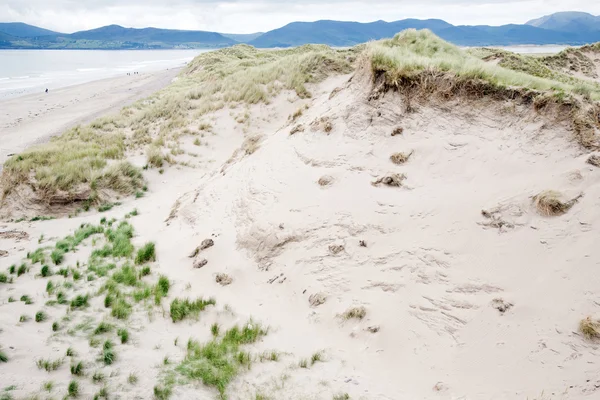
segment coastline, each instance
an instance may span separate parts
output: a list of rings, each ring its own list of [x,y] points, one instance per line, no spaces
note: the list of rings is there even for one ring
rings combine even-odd
[[[168,85],[178,75],[182,68],[171,68],[171,69],[120,77],[103,79],[57,89],[46,93],[32,94],[0,101],[0,169],[10,154],[20,152],[32,145],[45,142],[51,137],[79,124],[85,124],[103,115],[115,112],[127,105],[152,94]]]

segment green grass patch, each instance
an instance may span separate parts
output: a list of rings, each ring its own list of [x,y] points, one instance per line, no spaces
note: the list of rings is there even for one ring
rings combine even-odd
[[[128,383],[132,385],[133,385],[137,384],[138,380],[138,378],[136,374],[132,373],[130,373],[128,377]]]
[[[71,374],[77,376],[83,376],[84,372],[84,366],[83,362],[79,361],[79,362],[72,364],[70,368]]]
[[[8,276],[4,273],[0,273],[0,283],[7,283],[9,280]]]
[[[129,286],[135,286],[138,282],[138,275],[134,267],[128,264],[124,264],[118,271],[114,272],[111,279],[117,283],[122,284]]]
[[[205,385],[217,388],[221,397],[225,399],[225,392],[228,385],[242,368],[248,368],[253,360],[248,352],[241,350],[241,346],[254,343],[262,337],[267,334],[267,330],[251,321],[242,328],[236,326],[226,331],[222,339],[215,338],[209,342],[204,344],[191,340],[188,343],[186,356],[182,363],[177,366],[175,370],[191,380],[201,380]]]
[[[39,322],[43,322],[47,320],[48,316],[47,315],[44,311],[38,311],[35,315],[35,321],[39,323]]]
[[[105,212],[111,210],[113,207],[121,205],[121,203],[119,202],[116,202],[112,203],[106,203],[102,204],[98,207],[98,211],[101,212]]]
[[[20,301],[24,302],[27,305],[33,304],[33,302],[31,298],[27,295],[23,295],[20,297]]]
[[[114,348],[114,344],[109,340],[108,340],[104,342],[102,352],[101,359],[102,357],[102,362],[106,365],[112,365],[116,359],[116,354]]]
[[[151,288],[147,286],[146,286],[141,289],[134,291],[132,295],[135,302],[139,302],[147,299],[151,297],[153,293]]]
[[[156,259],[155,248],[155,244],[152,242],[147,242],[143,247],[139,249],[136,255],[135,262],[137,265],[157,260]]]
[[[51,372],[56,370],[61,367],[64,362],[64,359],[59,359],[54,360],[46,359],[39,359],[36,363],[36,364],[39,369],[43,369],[47,371],[47,372]]]
[[[58,242],[55,247],[65,252],[69,252],[74,251],[81,242],[93,235],[103,233],[105,229],[101,226],[97,226],[90,224],[82,224],[74,233],[74,234],[66,237]]]
[[[132,306],[124,299],[120,298],[115,300],[111,306],[111,315],[118,319],[125,320],[131,315],[132,311]]]
[[[173,322],[177,322],[192,316],[197,317],[201,311],[203,311],[207,306],[216,304],[216,300],[212,298],[208,299],[209,300],[201,299],[192,300],[185,298],[187,299],[175,299],[171,302],[170,309],[170,315]]]
[[[17,272],[17,276],[19,277],[23,275],[27,272],[28,272],[28,268],[26,264],[21,264],[18,269]]]
[[[71,397],[75,398],[79,396],[79,383],[75,380],[71,380],[69,383],[67,390],[69,398],[70,397]]]
[[[71,308],[84,308],[88,306],[89,306],[88,299],[89,301],[89,295],[87,294],[85,295],[78,295],[72,300],[70,304]]]
[[[32,264],[41,263],[45,263],[45,257],[44,250],[43,248],[39,248],[32,252],[27,254],[27,258],[30,259]]]
[[[43,265],[40,271],[41,276],[44,277],[48,277],[52,275],[52,272],[49,266],[47,265]]]
[[[9,359],[7,355],[4,351],[0,349],[0,362],[5,363],[6,363],[10,360]]]
[[[165,400],[169,399],[172,394],[172,388],[169,386],[163,386],[156,385],[153,389],[154,397],[155,399],[160,400]]]
[[[111,324],[103,321],[98,324],[94,331],[94,335],[98,335],[110,332],[114,329],[114,326]]]
[[[92,381],[95,383],[100,383],[104,381],[105,379],[105,375],[100,371],[95,371],[92,377]]]
[[[64,258],[64,254],[65,254],[64,250],[58,249],[59,248],[55,249],[54,249],[50,255],[51,260],[52,260],[55,265],[59,265],[63,262]]]
[[[121,329],[118,329],[117,333],[120,339],[122,344],[124,344],[128,343],[129,339],[129,334],[128,330],[124,328],[119,328]]]

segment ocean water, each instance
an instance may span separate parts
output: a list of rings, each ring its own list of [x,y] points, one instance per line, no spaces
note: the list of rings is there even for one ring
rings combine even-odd
[[[137,50],[133,51],[65,50],[0,50],[0,100],[43,91],[47,88],[51,90],[101,79],[125,75],[136,72],[140,73],[162,70],[170,68],[182,67],[197,55],[211,50],[196,50]]]

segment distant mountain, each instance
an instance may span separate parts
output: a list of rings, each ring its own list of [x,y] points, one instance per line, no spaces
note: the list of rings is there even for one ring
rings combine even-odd
[[[261,48],[292,47],[310,43],[344,47],[392,36],[408,28],[429,29],[442,38],[457,45],[471,46],[518,45],[530,44],[535,45],[550,44],[581,45],[600,41],[600,17],[578,12],[561,12],[530,21],[526,25],[480,26],[455,26],[438,19],[408,19],[392,22],[378,21],[366,23],[324,20],[313,22],[294,22],[266,33],[244,34],[225,34],[203,31],[176,30],[152,28],[136,29],[113,25],[71,34],[63,34],[21,23],[0,23],[0,49],[162,49],[185,48],[222,48],[242,42]]]
[[[600,31],[600,16],[595,16],[591,14],[582,12],[560,12],[526,22],[527,25],[550,30],[575,33],[590,32],[595,32]]]
[[[215,32],[174,30],[151,28],[138,29],[126,28],[116,25],[112,25],[86,31],[82,31],[71,34],[58,33],[22,24],[28,28],[17,31],[21,34],[30,34],[44,32],[52,33],[40,36],[20,36],[12,35],[8,37],[0,37],[0,48],[37,49],[161,49],[184,48],[220,48],[240,43]],[[1,36],[7,34],[0,32]]]
[[[0,33],[4,33],[16,37],[29,38],[33,37],[55,35],[61,35],[60,33],[45,29],[23,23],[17,22],[12,23],[0,23]]]
[[[257,32],[259,33],[245,34],[239,34],[221,33],[221,35],[234,40],[241,43],[247,43],[259,37],[265,33],[263,32]]]
[[[151,44],[154,43],[160,43],[169,44],[174,46],[186,44],[201,44],[210,47],[223,47],[230,46],[238,42],[215,32],[174,30],[151,28],[138,29],[132,28],[127,28],[117,25],[111,25],[91,30],[78,32],[68,35],[68,39],[82,40],[80,39],[88,40],[118,42],[130,42]]]
[[[249,42],[249,44],[258,47],[288,47],[311,43],[327,44],[333,46],[350,46],[368,41],[389,37],[407,28],[428,29],[441,29],[453,26],[443,20],[424,20],[408,19],[389,23],[384,21],[368,23],[348,22],[325,20],[313,22],[295,22],[278,29],[272,30]]]
[[[442,38],[458,45],[471,46],[535,44],[570,44],[574,45],[600,41],[600,35],[595,32],[578,32],[574,33],[550,30],[527,25],[481,26],[454,26],[442,20],[425,20],[407,19],[399,21],[391,22],[379,21],[371,23],[344,22],[336,21],[295,22],[266,33],[249,43],[256,47],[285,47],[296,46],[307,43],[321,43],[333,46],[351,46],[357,44],[392,36],[396,33],[407,28],[424,29],[429,29]]]

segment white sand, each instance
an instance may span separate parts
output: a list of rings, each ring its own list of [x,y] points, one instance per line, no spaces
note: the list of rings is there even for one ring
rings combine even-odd
[[[509,114],[501,104],[481,102],[416,105],[416,112],[407,113],[400,97],[390,93],[380,100],[367,102],[368,84],[346,76],[331,78],[313,90],[313,100],[298,100],[287,92],[268,105],[252,106],[250,124],[244,128],[233,120],[241,110],[222,110],[212,115],[213,131],[198,148],[189,137],[182,147],[198,154],[194,168],[167,168],[164,174],[148,170],[150,193],[101,215],[121,217],[135,206],[141,214],[131,220],[136,229],[135,245],[156,241],[158,260],[153,269],[168,276],[174,284],[170,296],[216,296],[217,306],[206,311],[197,322],[171,323],[165,301],[165,313],[136,312],[129,324],[133,344],[120,346],[110,392],[125,398],[151,398],[165,354],[174,362],[181,361],[188,337],[208,340],[210,324],[217,322],[226,327],[252,317],[271,328],[264,340],[250,348],[255,352],[273,349],[282,353],[280,362],[258,363],[234,380],[228,392],[231,399],[254,399],[258,391],[274,399],[332,399],[335,394],[348,393],[351,399],[588,399],[600,398],[598,346],[577,333],[578,322],[587,315],[600,316],[599,282],[600,170],[585,163],[587,156],[572,140],[568,129],[519,107]],[[53,379],[61,396],[70,378],[67,365],[50,374],[35,367],[36,357],[60,357],[71,344],[92,364],[98,352],[87,345],[87,337],[61,335],[49,340],[51,321],[65,313],[61,308],[50,308],[51,319],[45,323],[17,323],[20,313],[37,311],[45,301],[45,280],[28,274],[9,286],[0,284],[0,343],[12,361],[0,365],[0,387],[16,384],[19,396],[39,392],[43,381]],[[9,252],[1,268],[21,261],[44,233],[50,245],[84,222],[98,222],[99,214],[90,213],[71,219],[1,225],[0,230],[21,229],[29,233],[29,241],[0,240],[0,248]],[[558,190],[570,197],[585,194],[565,216],[541,217],[532,206],[532,196],[546,189]],[[176,387],[172,399],[213,399],[216,392],[199,384]],[[210,236],[216,244],[201,254],[209,263],[201,269],[193,269],[189,252]],[[406,173],[405,187],[375,187],[371,182],[390,173]],[[483,225],[490,222],[480,212],[498,207],[495,217],[515,227],[501,229]],[[252,135],[261,135],[260,147],[251,155],[237,150]],[[366,307],[364,320],[343,320],[339,315],[354,306]],[[35,298],[36,305],[8,304],[6,299],[26,292]],[[303,370],[297,363],[321,350],[325,361]],[[391,163],[391,153],[415,151],[405,166]],[[98,389],[88,380],[98,363],[90,368],[82,389],[87,399]],[[215,283],[215,275],[223,271],[235,280],[225,288]],[[88,258],[90,243],[69,258],[67,264]],[[319,292],[327,297],[324,304],[311,308],[308,297]],[[286,118],[306,103],[310,107],[293,123]],[[496,298],[513,305],[503,313],[494,308]],[[125,382],[129,372],[137,373],[141,381],[134,387]],[[102,309],[101,299],[95,298],[87,315]],[[316,183],[325,174],[334,178],[328,187]],[[49,133],[25,134],[28,144]],[[289,135],[292,126],[303,124],[304,131]],[[19,144],[12,141],[6,152],[19,151]],[[395,127],[405,128],[403,135],[390,136]],[[56,119],[67,118],[66,112],[52,111]],[[325,120],[331,122],[332,132],[324,133]],[[335,255],[329,247],[340,245],[344,248]],[[344,89],[329,99],[336,86]]]

